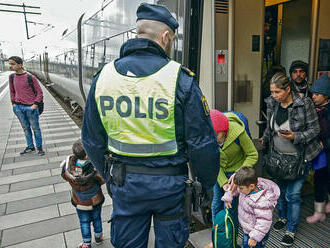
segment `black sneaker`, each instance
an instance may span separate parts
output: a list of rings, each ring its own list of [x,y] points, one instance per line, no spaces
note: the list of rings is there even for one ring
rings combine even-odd
[[[45,154],[45,153],[43,149],[42,148],[41,146],[40,148],[36,148],[38,149],[38,153],[36,153],[40,156],[46,155]]]
[[[286,225],[286,220],[284,219],[279,219],[273,226],[273,227],[275,231],[279,231],[285,227]]]
[[[33,147],[27,147],[23,150],[25,151],[20,152],[20,155],[22,155],[36,151],[35,150],[35,148]]]
[[[283,237],[281,241],[281,244],[285,246],[292,246],[294,242],[294,234],[292,233],[287,232]]]

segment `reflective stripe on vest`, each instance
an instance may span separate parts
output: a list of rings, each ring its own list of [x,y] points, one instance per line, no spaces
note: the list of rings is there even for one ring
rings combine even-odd
[[[105,66],[100,74],[96,84],[95,93],[95,97],[100,117],[108,136],[108,146],[109,150],[117,154],[126,156],[139,157],[160,156],[176,154],[178,150],[177,145],[175,131],[175,101],[177,80],[181,65],[174,61],[170,61],[158,71],[153,74],[142,77],[133,77],[123,75],[117,72],[114,66],[114,61]]]

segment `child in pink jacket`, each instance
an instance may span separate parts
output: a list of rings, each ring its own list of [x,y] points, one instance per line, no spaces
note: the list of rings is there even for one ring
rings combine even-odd
[[[271,227],[272,221],[273,210],[280,195],[280,189],[273,181],[262,178],[258,178],[254,169],[253,168],[244,166],[239,169],[235,174],[234,179],[234,184],[238,186],[238,190],[233,192],[229,191],[225,193],[221,200],[224,201],[227,208],[231,208],[231,203],[234,195],[240,194],[239,195],[238,216],[239,222],[243,229],[244,234],[243,241],[243,248],[255,247],[259,248],[264,247],[264,243],[268,238],[268,233]]]

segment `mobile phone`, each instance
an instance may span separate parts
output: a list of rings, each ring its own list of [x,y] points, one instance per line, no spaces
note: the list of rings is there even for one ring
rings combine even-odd
[[[278,132],[285,135],[290,134],[290,131],[288,130],[279,130]]]

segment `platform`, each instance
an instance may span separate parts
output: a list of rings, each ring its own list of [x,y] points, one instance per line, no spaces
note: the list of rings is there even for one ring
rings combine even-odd
[[[0,124],[0,229],[0,247],[15,248],[31,247],[38,248],[52,247],[71,248],[76,247],[81,241],[78,217],[70,201],[70,185],[61,178],[59,164],[71,151],[72,144],[80,137],[80,130],[47,90],[43,88],[45,103],[45,110],[39,119],[43,138],[43,146],[46,153],[45,156],[39,156],[35,153],[20,156],[19,152],[26,148],[25,136],[18,120],[13,113],[10,101],[8,88],[0,100],[0,111],[1,115]],[[102,214],[105,242],[99,248],[112,247],[109,241],[110,225],[106,223],[110,216],[112,207],[110,197],[105,193],[106,200],[103,206]]]

